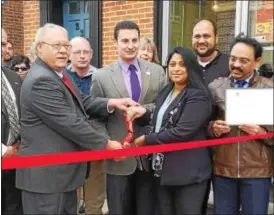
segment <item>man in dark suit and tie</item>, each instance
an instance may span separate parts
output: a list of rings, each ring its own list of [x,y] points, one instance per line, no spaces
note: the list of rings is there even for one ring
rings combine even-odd
[[[47,24],[38,30],[35,43],[38,58],[33,65],[21,88],[21,120],[22,136],[20,148],[20,155],[31,155],[72,152],[84,150],[117,149],[122,149],[121,143],[109,140],[105,134],[93,128],[88,121],[89,118],[100,117],[105,117],[116,108],[126,110],[127,106],[138,104],[129,98],[119,99],[93,98],[89,96],[84,96],[78,89],[71,77],[65,71],[70,51],[70,45],[68,39],[68,33],[63,27],[52,24]],[[77,208],[77,189],[83,186],[87,171],[87,163],[73,163],[70,164],[21,169],[17,169],[16,185],[22,192],[23,209],[25,214],[76,214]]]
[[[19,112],[19,101],[21,82],[20,77],[14,72],[10,70],[5,67],[1,67],[1,88],[2,86],[1,95],[1,134],[2,156],[4,157],[13,156],[17,154],[21,133],[20,135]],[[15,170],[6,170],[2,172],[2,187],[1,191],[2,197],[2,207],[1,214],[5,215],[12,214],[23,214],[22,206],[21,193],[15,186]],[[4,29],[2,27],[2,39],[1,44],[2,52],[2,56],[6,54],[7,42],[7,35]]]
[[[163,68],[158,65],[141,59],[137,59],[138,49],[139,51],[140,31],[138,25],[131,21],[121,21],[115,26],[114,33],[115,44],[117,48],[118,60],[111,64],[99,70],[93,75],[92,90],[92,95],[100,97],[113,98],[118,98],[129,97],[152,110],[154,106],[155,99],[159,92],[165,84],[166,78]],[[153,179],[152,174],[147,172],[150,168],[150,163],[144,156],[139,157],[130,157],[123,161],[117,162],[113,160],[107,160],[105,163],[105,170],[107,174],[107,199],[110,215],[117,214],[153,214],[153,203],[154,199],[152,195],[154,193],[152,189]],[[106,134],[112,139],[120,141],[125,137],[127,133],[122,112],[117,111],[107,119],[108,120],[101,124],[100,130],[105,129]],[[137,137],[145,133],[146,128],[134,125],[135,136]],[[147,171],[140,171],[145,169]]]

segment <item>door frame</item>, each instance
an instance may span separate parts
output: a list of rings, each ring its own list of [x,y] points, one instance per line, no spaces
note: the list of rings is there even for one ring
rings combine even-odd
[[[90,32],[89,33],[89,41],[93,50],[93,56],[91,62],[92,65],[99,68],[102,66],[102,12],[102,2],[100,1],[89,1],[88,9],[90,22],[89,27]],[[53,1],[40,1],[40,24],[41,28],[44,24],[48,23],[52,23],[63,26],[63,23],[61,19],[60,21],[60,17],[56,18],[55,19],[52,15],[52,9],[53,9],[52,5]],[[59,13],[63,16],[63,11],[61,6]],[[58,1],[61,3],[64,2],[61,0],[55,0],[54,4]]]

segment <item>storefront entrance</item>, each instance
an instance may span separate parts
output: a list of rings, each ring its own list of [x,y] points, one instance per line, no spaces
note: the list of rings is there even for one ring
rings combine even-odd
[[[46,23],[54,23],[62,26],[67,29],[69,36],[69,40],[76,36],[80,36],[86,38],[90,42],[93,52],[92,65],[100,68],[102,60],[101,57],[102,53],[101,52],[101,22],[101,11],[102,5],[101,1],[75,0],[56,0],[52,1],[40,1],[40,25],[42,26]]]
[[[165,28],[162,33],[165,40],[162,41],[162,63],[164,64],[169,51],[178,46],[182,46],[191,48],[192,27],[196,19],[204,18],[208,18],[216,22],[217,26],[218,38],[217,49],[225,53],[229,53],[230,44],[234,37],[240,33],[256,38],[260,42],[261,42],[264,48],[263,62],[271,64],[273,67],[273,2],[265,0],[263,1],[230,1],[196,0],[194,1],[165,1],[163,8],[163,22],[162,24]]]
[[[89,1],[74,1],[64,0],[63,3],[63,20],[64,26],[67,30],[69,34],[69,39],[71,39],[74,37],[79,36],[84,37],[88,39],[89,37],[89,18],[88,7]]]

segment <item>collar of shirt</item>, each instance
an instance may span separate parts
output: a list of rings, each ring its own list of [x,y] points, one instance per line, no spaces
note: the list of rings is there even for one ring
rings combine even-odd
[[[134,65],[135,66],[137,71],[135,72],[139,73],[140,72],[140,68],[136,57],[132,62],[131,64],[128,64],[123,61],[124,60],[118,59],[118,61],[120,66],[122,70],[125,74],[129,74],[129,67],[130,65]]]
[[[85,76],[83,78],[91,76],[93,73],[97,71],[97,68],[91,65],[89,65],[89,70]],[[66,68],[68,72],[72,73],[70,74],[75,74],[75,76],[76,76],[80,79],[81,79],[75,71],[72,71],[72,67],[70,63]]]
[[[244,80],[249,84],[250,81],[254,75],[254,71],[249,77]],[[238,80],[234,79],[233,82],[234,84],[237,83]]]
[[[63,72],[57,71],[54,72],[60,77],[61,80],[63,77]]]
[[[209,65],[216,64],[217,64],[219,59],[222,54],[219,50],[215,50],[217,51],[217,56],[216,54],[215,58],[210,61],[203,63],[203,61],[201,65],[199,59],[198,61],[201,67],[206,68],[211,66]],[[206,64],[207,65],[202,65],[202,64]]]

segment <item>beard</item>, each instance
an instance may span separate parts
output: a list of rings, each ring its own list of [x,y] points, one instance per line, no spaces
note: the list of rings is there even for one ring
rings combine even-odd
[[[208,48],[206,52],[200,53],[202,52],[198,52],[200,51],[196,48],[194,50],[197,56],[198,55],[200,57],[207,57],[211,55],[216,49],[216,48],[215,44],[212,48]]]

